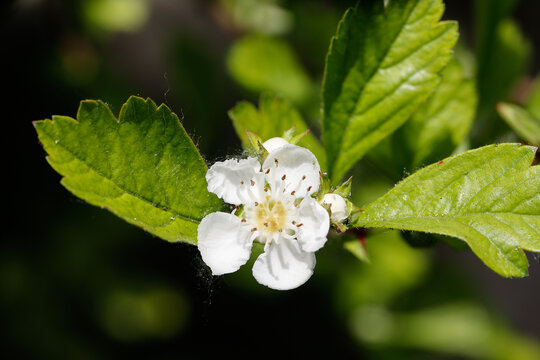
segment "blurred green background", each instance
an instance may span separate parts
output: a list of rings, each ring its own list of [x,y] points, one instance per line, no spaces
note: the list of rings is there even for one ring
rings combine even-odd
[[[1,353],[9,358],[66,359],[150,358],[154,359],[205,358],[230,354],[236,358],[271,357],[390,359],[540,359],[540,257],[529,253],[530,277],[511,280],[500,278],[458,243],[444,238],[433,246],[434,240],[418,234],[389,231],[370,233],[367,240],[370,263],[359,261],[334,240],[318,253],[315,275],[304,287],[288,292],[271,291],[254,282],[249,264],[236,274],[212,279],[194,247],[159,240],[104,211],[81,202],[59,184],[60,177],[48,166],[31,122],[57,114],[75,116],[80,99],[104,99],[116,113],[131,94],[166,103],[177,113],[208,163],[242,150],[226,112],[243,98],[256,103],[261,92],[277,93],[297,106],[317,135],[318,131],[320,85],[328,43],[344,10],[354,1],[202,0],[22,0],[2,2],[1,29],[4,126],[4,158],[10,166],[3,173],[8,197],[0,257],[0,308],[3,331]],[[475,78],[480,99],[467,145],[474,146],[521,139],[496,115],[495,104],[501,100],[526,104],[540,64],[539,2],[499,0],[447,1],[446,19],[459,20],[461,37],[456,56],[470,78]],[[366,160],[359,164],[352,195],[358,204],[366,203],[390,188],[397,178]]]

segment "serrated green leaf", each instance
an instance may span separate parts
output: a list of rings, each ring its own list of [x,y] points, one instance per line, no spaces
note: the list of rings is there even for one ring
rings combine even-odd
[[[227,60],[229,71],[235,80],[247,89],[257,93],[268,92],[281,96],[297,104],[304,103],[312,94],[312,84],[307,74],[298,61],[292,49],[285,41],[275,38],[259,36],[246,36],[233,44],[228,55]]]
[[[295,134],[301,134],[308,130],[306,125],[299,112],[288,102],[279,98],[267,95],[261,95],[259,102],[259,109],[249,102],[243,101],[237,104],[234,108],[229,111],[229,116],[233,123],[235,129],[244,146],[249,148],[250,142],[245,130],[255,133],[264,141],[274,137],[281,137],[283,133],[295,126]],[[322,170],[326,168],[326,158],[324,150],[321,144],[315,136],[310,132],[301,138],[297,145],[304,147],[312,151],[317,158]]]
[[[394,173],[394,177],[401,178],[403,170],[412,171],[450,155],[466,138],[473,122],[477,104],[477,96],[475,86],[472,80],[464,78],[462,68],[456,61],[452,61],[442,72],[442,79],[435,91],[414,113],[408,121],[393,134],[381,142],[370,154],[382,165],[386,166],[388,171]]]
[[[323,141],[326,148],[330,174],[334,184],[371,148],[402,125],[438,84],[439,73],[450,60],[452,49],[457,39],[457,25],[453,22],[439,22],[444,9],[441,0],[426,0],[390,1],[387,6],[381,1],[362,1],[354,8],[346,12],[331,43],[327,58],[323,86]]]
[[[535,118],[532,114],[523,108],[517,105],[506,103],[498,103],[497,109],[500,115],[521,138],[533,145],[540,146],[540,119]]]
[[[463,239],[482,261],[496,272],[506,277],[526,276],[528,261],[522,249],[540,253],[540,166],[530,166],[535,156],[536,148],[517,144],[500,144],[487,146],[454,156],[429,166],[408,177],[383,196],[364,208],[364,212],[357,212],[352,220],[353,226],[368,227],[384,227],[442,234]]]
[[[127,221],[142,228],[155,235],[169,241],[196,243],[197,225],[207,213],[222,209],[223,204],[217,197],[206,190],[205,176],[207,168],[197,149],[181,125],[177,116],[164,105],[157,107],[152,100],[132,97],[123,105],[117,120],[106,104],[100,101],[82,101],[76,119],[64,116],[53,116],[52,120],[34,122],[40,140],[48,154],[47,159],[53,168],[63,176],[62,184],[75,195],[94,205],[106,208]]]

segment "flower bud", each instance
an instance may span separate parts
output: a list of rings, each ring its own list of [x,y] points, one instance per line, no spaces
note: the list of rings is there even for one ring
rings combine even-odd
[[[348,214],[347,205],[343,197],[339,195],[330,193],[324,195],[322,202],[330,207],[331,215],[331,219],[335,222],[341,222],[347,218]]]
[[[289,144],[290,143],[286,140],[280,137],[274,137],[267,140],[262,144],[265,149],[270,153],[285,145]]]

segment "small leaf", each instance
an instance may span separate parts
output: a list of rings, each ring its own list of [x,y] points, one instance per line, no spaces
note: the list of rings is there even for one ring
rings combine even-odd
[[[533,117],[531,113],[519,106],[507,103],[499,103],[497,106],[497,110],[501,116],[520,137],[533,145],[540,145],[540,119]]]
[[[267,95],[263,95],[260,99],[259,104],[259,110],[251,103],[244,101],[237,104],[234,108],[229,111],[229,116],[232,121],[237,134],[246,148],[250,148],[250,142],[246,135],[246,130],[255,133],[264,141],[274,137],[282,137],[284,133],[294,127],[297,134],[305,133],[308,129],[301,115],[292,105],[285,101],[275,97]],[[323,147],[313,133],[309,132],[299,140],[297,145],[304,147],[312,151],[317,158],[322,169],[326,168],[325,153]]]
[[[457,25],[453,22],[439,22],[444,9],[441,0],[390,1],[385,8],[383,0],[361,2],[354,8],[346,12],[330,44],[323,83],[323,141],[326,148],[330,176],[334,184],[371,148],[402,125],[439,83],[439,73],[450,60],[452,49],[457,39]]]
[[[207,191],[205,176],[207,168],[197,149],[181,125],[177,116],[164,105],[157,107],[153,101],[132,96],[123,106],[117,120],[107,105],[100,101],[82,101],[76,119],[64,116],[53,116],[52,120],[42,120],[34,123],[40,140],[48,154],[47,160],[55,170],[63,176],[62,184],[75,195],[94,205],[106,208],[128,222],[138,226],[157,236],[169,241],[181,241],[195,244],[197,240],[197,225],[207,213],[222,209],[223,204],[217,197]]]
[[[236,81],[247,89],[257,93],[269,92],[283,97],[297,104],[304,104],[312,94],[312,84],[307,74],[298,61],[293,51],[285,41],[270,37],[256,36],[248,36],[234,43],[228,55],[227,62],[230,73]]]
[[[369,263],[370,261],[369,256],[367,252],[366,246],[359,241],[357,238],[353,239],[347,240],[343,242],[343,247],[356,257],[359,260]]]
[[[352,225],[362,227],[383,227],[434,233],[456,237],[464,240],[482,261],[496,272],[506,277],[527,276],[528,261],[522,249],[540,253],[540,166],[530,166],[535,156],[536,148],[517,144],[501,144],[487,146],[454,156],[429,166],[408,177],[383,196],[353,215]]]

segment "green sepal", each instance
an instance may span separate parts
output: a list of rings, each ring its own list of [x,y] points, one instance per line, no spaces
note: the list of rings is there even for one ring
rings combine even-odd
[[[330,193],[332,188],[331,181],[327,173],[320,172],[320,184],[319,189],[316,195],[317,200],[320,204],[325,194]]]
[[[352,179],[353,177],[351,176],[344,182],[333,190],[332,193],[336,194],[346,199],[350,196],[351,192]]]

